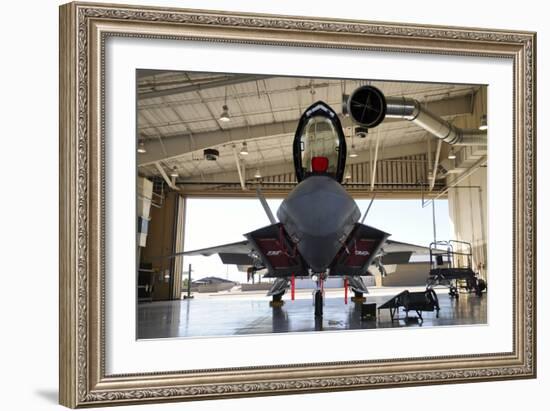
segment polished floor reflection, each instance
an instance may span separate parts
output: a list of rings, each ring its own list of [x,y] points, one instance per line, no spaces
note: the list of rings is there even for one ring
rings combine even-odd
[[[346,305],[343,298],[333,291],[326,295],[323,320],[314,320],[312,301],[309,294],[302,294],[294,301],[286,300],[283,308],[270,308],[267,297],[241,295],[237,297],[231,295],[201,296],[189,300],[143,303],[138,305],[138,339],[145,339],[179,337],[198,337],[277,333],[403,327],[422,327],[479,324],[484,324],[487,320],[487,294],[480,298],[474,295],[461,294],[459,301],[449,298],[445,290],[438,291],[441,310],[438,319],[433,312],[424,312],[424,322],[415,321],[416,314],[411,312],[407,320],[402,309],[392,323],[388,310],[381,310],[376,321],[360,321],[360,305],[350,302]],[[386,290],[385,293],[376,292],[368,296],[368,302],[375,303],[379,306],[400,290]]]

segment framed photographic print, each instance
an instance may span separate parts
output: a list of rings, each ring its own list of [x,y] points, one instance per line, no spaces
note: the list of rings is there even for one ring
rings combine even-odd
[[[60,403],[71,408],[159,401],[194,400],[536,377],[535,157],[535,33],[161,8],[72,3],[60,7],[60,326]]]

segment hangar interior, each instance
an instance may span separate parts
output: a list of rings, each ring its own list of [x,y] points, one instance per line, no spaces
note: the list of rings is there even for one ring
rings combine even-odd
[[[241,74],[182,72],[155,70],[138,70],[137,75],[137,248],[139,265],[138,282],[138,335],[142,338],[188,335],[178,333],[180,320],[189,304],[219,312],[215,316],[223,316],[227,303],[182,300],[187,295],[185,257],[157,258],[188,250],[184,244],[187,201],[194,198],[255,198],[258,186],[267,198],[284,198],[296,184],[291,148],[297,123],[306,108],[319,99],[326,102],[338,113],[345,135],[348,153],[343,187],[356,199],[393,199],[416,199],[419,207],[431,207],[432,200],[447,199],[452,239],[471,243],[471,266],[481,279],[487,280],[487,220],[486,216],[487,164],[487,136],[482,134],[469,135],[457,144],[450,144],[436,134],[443,132],[437,128],[446,124],[454,130],[487,130],[487,93],[484,85],[422,83],[320,78],[303,78]],[[374,86],[390,97],[414,100],[439,121],[426,127],[405,116],[387,116],[381,124],[373,128],[359,127],[346,113],[344,101],[355,90],[364,85]],[[289,328],[284,319],[291,315],[290,308],[271,312],[266,300],[251,298],[266,320],[252,330],[242,324],[228,333],[254,333],[310,330],[309,318]],[[421,286],[428,273],[410,274],[415,270],[404,266],[395,269],[385,277],[377,276],[372,281],[375,289]],[[452,313],[432,322],[441,325],[484,322],[486,318],[486,302],[468,295],[461,298],[462,312],[468,304],[472,308],[462,315],[474,317],[452,320]],[[349,311],[337,314],[337,306],[327,298],[326,306],[334,311],[334,318],[310,329],[340,329],[341,324],[358,323]],[[205,282],[194,285],[195,294],[229,292],[227,284]],[[243,283],[240,292],[263,290]],[[253,323],[257,318],[247,312],[240,320]],[[386,299],[375,290],[371,298],[379,303]],[[167,315],[171,318],[166,327],[155,328]],[[309,301],[302,303],[300,310],[311,310]],[[339,295],[343,292],[337,288],[328,292]],[[356,328],[373,328],[359,323]],[[239,311],[240,300],[233,306]],[[421,269],[429,271],[429,264]]]

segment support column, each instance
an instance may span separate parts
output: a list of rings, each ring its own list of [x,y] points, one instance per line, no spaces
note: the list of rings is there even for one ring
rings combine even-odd
[[[344,301],[347,306],[348,303],[348,279],[346,278],[344,278]]]
[[[140,257],[141,265],[149,266],[152,274],[151,283],[153,291],[151,297],[153,301],[179,299],[181,298],[181,294],[183,263],[181,256],[173,258],[158,258],[162,256],[169,256],[177,252],[183,251],[185,215],[185,198],[178,193],[170,190],[165,196],[164,200],[160,206],[152,207],[146,245],[141,250]]]
[[[175,218],[176,222],[175,226],[174,247],[174,253],[184,252],[185,221],[186,211],[186,197],[179,195],[177,199],[176,213]],[[178,256],[173,259],[172,279],[173,279],[171,286],[171,299],[176,300],[181,298],[182,286],[183,260],[183,256]]]

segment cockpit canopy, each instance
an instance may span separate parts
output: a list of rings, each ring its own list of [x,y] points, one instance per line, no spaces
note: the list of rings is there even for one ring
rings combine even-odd
[[[326,103],[319,101],[308,108],[301,117],[295,135],[293,149],[295,169],[298,182],[312,175],[329,175],[339,182],[343,180],[346,156],[346,144],[341,124],[337,115]]]

